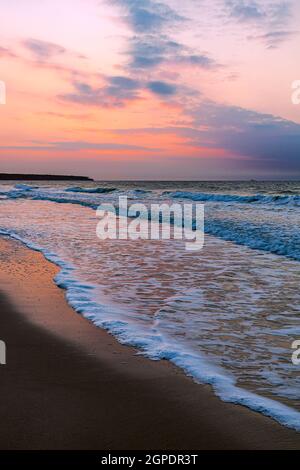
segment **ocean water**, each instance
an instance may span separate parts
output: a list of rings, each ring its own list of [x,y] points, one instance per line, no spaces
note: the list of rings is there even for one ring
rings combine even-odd
[[[101,328],[105,328],[123,343],[135,346],[140,352],[155,360],[164,358],[173,362],[199,382],[211,384],[216,394],[223,400],[241,404],[272,417],[281,423],[300,431],[300,365],[293,365],[291,343],[300,338],[300,182],[111,182],[70,184],[51,182],[20,184],[8,182],[0,184],[0,233],[21,240],[32,248],[42,251],[47,258],[62,268],[55,282],[65,289],[68,302],[81,314]],[[96,236],[97,219],[95,209],[103,202],[117,203],[119,195],[127,195],[130,202],[142,202],[148,205],[154,202],[203,202],[205,206],[205,244],[201,252],[187,252],[183,241],[115,240],[100,241]]]

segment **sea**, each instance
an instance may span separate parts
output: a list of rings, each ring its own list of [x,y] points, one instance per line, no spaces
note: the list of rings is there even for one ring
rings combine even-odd
[[[39,181],[24,182],[0,182],[0,234],[19,240],[32,249],[42,252],[46,258],[61,268],[55,279],[56,284],[65,290],[67,300],[74,310],[99,327],[106,330],[124,344],[134,346],[138,352],[154,360],[165,359],[171,361],[197,382],[211,385],[215,393],[221,400],[242,405],[268,416],[284,425],[300,431],[300,365],[292,362],[293,343],[300,339],[300,181],[273,182],[257,181],[238,182],[185,182],[181,181],[145,182],[134,181],[92,182],[71,182]],[[182,204],[203,203],[205,208],[205,237],[202,251],[187,251],[182,240],[100,240],[96,235],[98,205],[108,203],[118,206],[119,196],[127,196],[129,203],[142,203],[149,207],[152,203]]]

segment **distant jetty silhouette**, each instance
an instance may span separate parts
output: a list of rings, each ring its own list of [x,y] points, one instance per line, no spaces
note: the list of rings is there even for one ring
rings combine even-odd
[[[66,181],[94,181],[93,179],[88,177],[82,176],[60,175],[33,174],[18,174],[0,173],[0,180],[24,180],[28,181],[37,180]]]

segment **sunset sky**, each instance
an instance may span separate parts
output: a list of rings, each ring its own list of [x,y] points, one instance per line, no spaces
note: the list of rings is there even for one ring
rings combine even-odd
[[[8,104],[0,106],[0,172],[10,172],[83,174],[99,179],[200,179],[300,178],[300,105],[291,104],[292,82],[300,78],[300,0],[7,0],[1,0],[0,65],[0,79],[6,83]]]

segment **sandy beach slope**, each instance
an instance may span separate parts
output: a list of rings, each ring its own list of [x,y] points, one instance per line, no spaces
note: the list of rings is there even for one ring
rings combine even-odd
[[[120,450],[143,449],[300,449],[300,434],[285,428],[270,419],[242,407],[223,403],[214,395],[209,387],[196,384],[174,366],[164,361],[154,362],[136,354],[136,350],[121,345],[105,332],[95,327],[72,310],[66,302],[63,291],[56,287],[52,279],[59,269],[45,260],[41,254],[27,249],[19,243],[2,238],[0,242],[0,339],[7,343],[7,365],[0,365],[0,449],[83,449]]]

